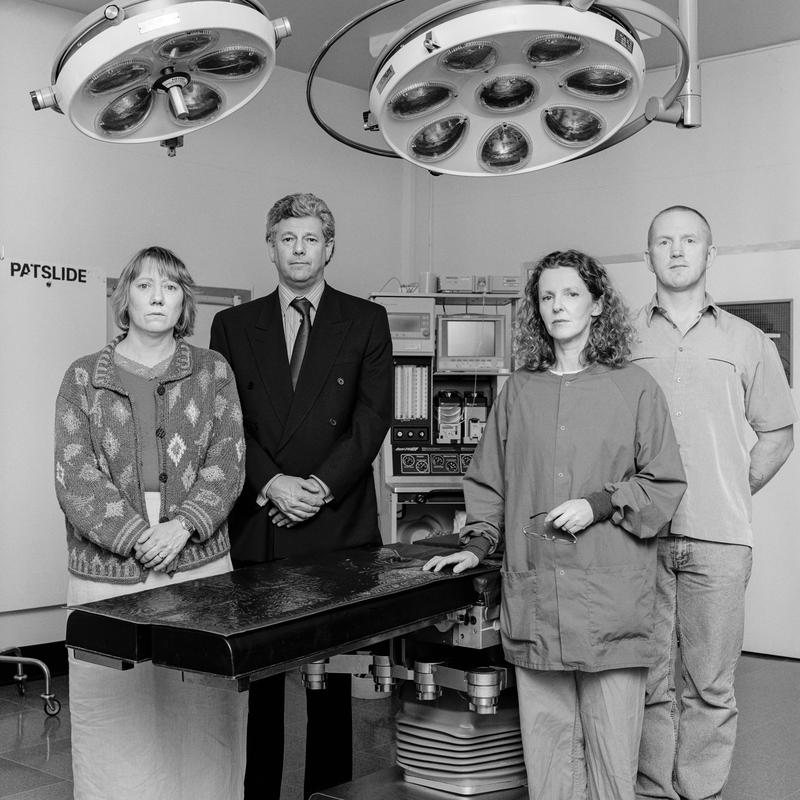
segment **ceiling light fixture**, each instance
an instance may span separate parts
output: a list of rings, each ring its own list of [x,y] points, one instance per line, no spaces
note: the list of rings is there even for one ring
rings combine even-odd
[[[102,141],[131,143],[161,141],[171,156],[182,143],[183,135],[224,118],[251,100],[265,85],[274,67],[276,46],[292,32],[286,17],[271,21],[257,0],[123,0],[102,7],[85,17],[62,42],[53,65],[50,87],[30,92],[35,110],[50,108],[67,115],[80,132]]]
[[[451,0],[419,15],[391,37],[378,56],[369,81],[369,111],[364,114],[364,129],[380,131],[388,148],[367,145],[341,133],[321,118],[313,102],[312,86],[318,68],[332,46],[366,20],[405,0],[390,0],[348,22],[324,44],[308,75],[306,99],[314,120],[335,139],[366,153],[403,158],[432,172],[464,176],[495,176],[530,172],[596,152],[624,140],[656,119],[688,127],[699,126],[699,77],[696,53],[696,0],[678,0],[685,31],[665,13],[642,0],[461,0]],[[623,12],[637,13],[660,23],[677,41],[680,56],[675,81],[663,97],[650,99],[644,112],[632,120],[644,88],[645,60],[636,30]]]

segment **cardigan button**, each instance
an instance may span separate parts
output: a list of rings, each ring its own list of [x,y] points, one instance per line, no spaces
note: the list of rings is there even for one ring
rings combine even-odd
[[[159,438],[164,438],[165,434],[165,431],[163,427],[158,427],[155,432],[156,436]]]
[[[334,418],[330,418],[329,420],[329,424],[332,426],[336,426],[337,424],[337,420]]]
[[[337,380],[338,385],[340,385],[340,386],[344,385],[344,378],[340,377],[338,377]]]
[[[162,483],[166,483],[168,478],[167,473],[162,472],[159,476],[159,481]]]
[[[156,390],[159,395],[163,395],[164,394],[166,390],[164,385],[160,384]]]

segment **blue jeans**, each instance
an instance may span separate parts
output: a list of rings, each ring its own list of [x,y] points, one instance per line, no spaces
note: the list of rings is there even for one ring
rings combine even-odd
[[[671,536],[659,539],[655,635],[659,661],[649,670],[637,785],[637,798],[708,800],[720,798],[730,770],[735,741],[738,714],[734,693],[734,674],[743,641],[745,591],[751,572],[752,552],[749,547]],[[675,695],[675,640],[679,643],[683,684],[679,704]]]

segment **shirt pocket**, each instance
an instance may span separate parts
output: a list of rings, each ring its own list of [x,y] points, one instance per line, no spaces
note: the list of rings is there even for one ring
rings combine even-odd
[[[744,414],[744,393],[739,371],[735,362],[725,355],[715,355],[713,352],[705,355],[698,367],[702,372],[702,384],[707,389],[696,392],[698,408],[709,413],[718,414],[724,409],[729,409],[733,412]]]
[[[630,361],[634,363],[649,362],[647,361],[670,359],[673,355],[673,349],[671,346],[663,345],[660,347],[649,342],[647,345],[639,344],[634,353],[631,354]]]
[[[501,616],[501,629],[512,639],[532,642],[535,638],[537,624],[538,578],[535,570],[518,572],[501,571],[502,591]]]
[[[664,387],[669,387],[674,379],[673,372],[673,360],[672,355],[667,353],[661,354],[651,350],[641,350],[629,358],[631,362],[644,369],[665,389],[665,393],[669,396],[669,391]]]
[[[653,607],[655,598],[654,573],[649,567],[627,566],[591,569],[586,573],[589,635],[593,645],[605,645],[616,641],[650,639],[653,627]]]
[[[736,381],[738,372],[736,363],[728,357],[710,354],[705,357],[707,368],[711,370],[713,374],[727,381]]]

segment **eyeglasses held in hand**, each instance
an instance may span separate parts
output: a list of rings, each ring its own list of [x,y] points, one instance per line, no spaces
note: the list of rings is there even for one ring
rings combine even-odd
[[[577,541],[577,537],[572,533],[559,528],[554,527],[552,521],[545,522],[545,517],[550,512],[544,511],[531,515],[529,523],[523,526],[522,530],[524,535],[532,537],[542,538],[546,540],[569,545],[575,545]]]

